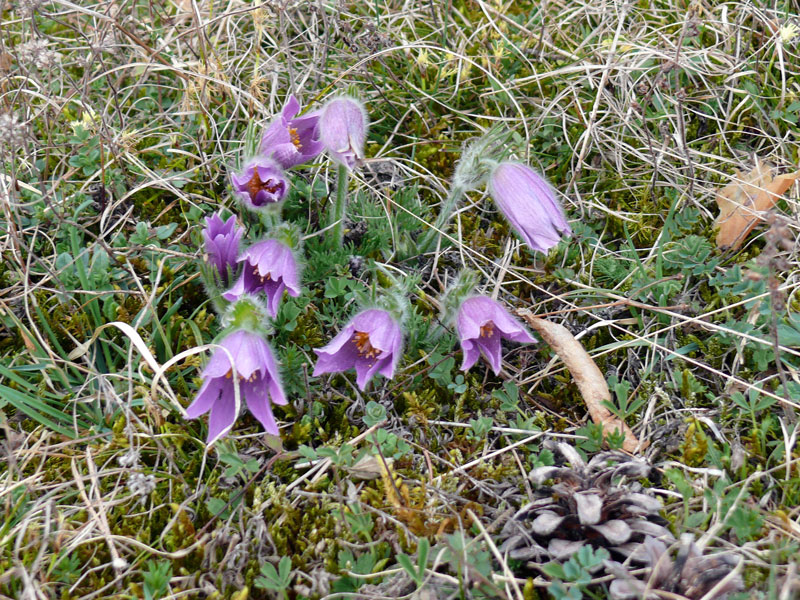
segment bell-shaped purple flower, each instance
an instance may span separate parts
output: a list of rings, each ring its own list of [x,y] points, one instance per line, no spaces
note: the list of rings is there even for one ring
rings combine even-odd
[[[323,146],[319,139],[319,123],[320,115],[318,111],[313,112],[301,117],[296,117],[300,109],[300,103],[292,94],[283,109],[280,116],[271,122],[263,134],[261,145],[261,151],[265,156],[273,158],[285,169],[309,161],[318,155],[322,151]]]
[[[327,346],[313,350],[319,357],[312,375],[342,372],[352,368],[356,370],[358,387],[363,391],[368,381],[378,372],[389,378],[393,377],[396,365],[402,353],[403,335],[399,324],[387,311],[380,309],[368,309],[355,316]]]
[[[235,191],[246,207],[252,210],[257,210],[282,201],[287,193],[289,185],[279,164],[274,159],[263,156],[257,156],[249,161],[241,172],[232,174],[231,178]]]
[[[352,169],[364,156],[364,150],[368,121],[366,112],[361,103],[350,97],[338,97],[330,101],[323,107],[319,122],[320,134],[320,139],[324,147],[334,159]]]
[[[230,431],[240,410],[235,397],[233,374],[233,366],[238,376],[240,399],[244,399],[249,410],[262,424],[267,432],[273,435],[280,435],[271,407],[272,404],[285,405],[287,401],[280,381],[278,367],[270,348],[260,335],[243,330],[237,330],[225,337],[219,344],[225,349],[217,348],[202,373],[204,382],[195,399],[186,411],[189,418],[196,418],[210,410],[207,444],[212,444]]]
[[[244,263],[243,272],[231,289],[221,295],[228,301],[236,301],[245,294],[256,294],[262,291],[267,297],[268,310],[273,318],[277,315],[278,309],[284,290],[288,290],[290,296],[297,297],[300,293],[299,270],[298,265],[290,248],[277,240],[271,239],[254,244],[243,251],[238,260]]]
[[[473,296],[462,303],[457,314],[456,325],[463,354],[461,370],[467,371],[475,364],[482,353],[492,368],[495,374],[499,374],[501,366],[501,340],[508,339],[518,342],[529,343],[535,341],[524,326],[517,320],[498,302],[486,296]]]
[[[231,216],[225,221],[221,220],[220,214],[216,213],[211,216],[205,218],[206,226],[203,231],[207,261],[216,268],[222,282],[227,284],[228,270],[235,271],[237,261],[240,241],[245,229],[237,226],[235,214]]]
[[[562,234],[570,234],[571,230],[555,194],[546,181],[534,171],[525,165],[509,162],[499,164],[490,175],[489,190],[496,203],[506,218],[517,231],[522,239],[533,249],[546,252],[559,242]]]

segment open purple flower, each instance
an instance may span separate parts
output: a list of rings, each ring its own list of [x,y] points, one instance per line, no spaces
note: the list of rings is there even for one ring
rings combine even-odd
[[[368,381],[378,372],[389,378],[393,377],[395,367],[402,353],[403,335],[399,324],[387,311],[380,309],[368,309],[355,316],[329,344],[322,348],[313,350],[319,357],[312,375],[316,376],[326,373],[337,373],[356,368],[358,388],[363,391]]]
[[[232,288],[222,295],[226,300],[235,301],[245,294],[256,294],[261,291],[267,296],[268,304],[268,309],[272,317],[276,316],[277,312],[284,290],[288,290],[290,296],[296,297],[300,294],[299,271],[297,263],[290,248],[277,240],[271,239],[254,244],[243,251],[238,260],[244,263],[244,270],[239,278]]]
[[[498,165],[491,174],[489,182],[489,190],[500,210],[526,243],[533,249],[546,252],[559,242],[562,234],[570,235],[571,229],[566,220],[561,207],[553,191],[545,180],[534,171],[525,165],[509,162],[503,162]]]
[[[501,366],[501,340],[508,339],[518,342],[529,343],[535,341],[522,324],[512,316],[500,303],[485,296],[474,296],[464,301],[458,311],[456,325],[464,357],[461,370],[467,371],[474,365],[482,352],[495,374],[499,374]]]
[[[224,338],[219,344],[228,351],[217,348],[202,373],[205,380],[195,399],[187,409],[187,416],[192,419],[210,411],[207,444],[212,444],[230,431],[240,410],[235,397],[232,361],[239,381],[240,398],[244,399],[250,412],[261,422],[267,432],[273,435],[280,435],[272,411],[271,404],[285,405],[287,401],[279,377],[277,365],[271,350],[261,336],[244,330],[237,330]]]
[[[363,159],[367,125],[367,115],[361,103],[350,97],[339,97],[330,101],[323,107],[319,122],[320,140],[325,148],[335,160],[352,169],[357,162]]]
[[[222,281],[227,284],[228,272],[229,268],[235,271],[238,256],[240,240],[244,232],[243,228],[237,226],[235,215],[230,216],[226,221],[222,220],[217,212],[211,216],[205,218],[206,226],[203,230],[203,234],[208,262],[214,266],[218,272]]]
[[[263,135],[261,145],[261,151],[265,156],[273,158],[285,169],[309,161],[318,155],[324,147],[319,140],[319,111],[295,118],[300,109],[300,103],[292,94],[283,108],[280,116],[270,123]]]
[[[289,185],[280,166],[274,159],[263,156],[257,156],[249,161],[240,173],[234,173],[231,178],[235,191],[248,209],[260,209],[283,200],[288,190]]]

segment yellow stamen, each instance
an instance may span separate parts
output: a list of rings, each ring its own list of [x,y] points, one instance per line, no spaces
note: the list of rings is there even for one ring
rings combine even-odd
[[[288,130],[292,144],[294,144],[298,150],[302,150],[302,145],[300,141],[298,132],[296,128],[289,128]]]
[[[251,382],[255,381],[259,373],[258,371],[254,371],[251,375],[246,381]],[[232,369],[229,369],[225,376],[226,379],[232,379]],[[241,375],[237,374],[239,381],[245,380]]]
[[[494,333],[494,323],[491,321],[489,321],[480,327],[480,338],[488,337],[492,337]]]
[[[381,350],[372,346],[370,341],[369,334],[365,332],[356,331],[353,336],[353,341],[355,342],[359,355],[369,359],[376,358],[381,352]]]

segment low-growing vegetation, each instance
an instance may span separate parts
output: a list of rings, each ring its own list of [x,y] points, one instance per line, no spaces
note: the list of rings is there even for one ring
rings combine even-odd
[[[460,598],[742,598],[785,599],[800,596],[800,305],[797,298],[800,105],[800,17],[793,2],[401,0],[130,0],[18,0],[0,3],[0,249],[0,598],[107,598]]]

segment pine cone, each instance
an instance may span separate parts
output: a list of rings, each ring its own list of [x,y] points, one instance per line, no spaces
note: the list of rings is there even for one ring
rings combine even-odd
[[[529,477],[540,486],[535,492],[537,499],[520,509],[506,524],[501,534],[504,540],[500,549],[512,558],[523,560],[566,560],[585,544],[608,549],[613,555],[631,558],[638,562],[646,562],[647,556],[642,544],[646,536],[663,539],[670,544],[675,539],[665,527],[667,522],[657,514],[663,506],[658,499],[642,491],[638,483],[613,483],[622,476],[638,478],[648,476],[650,465],[619,452],[606,452],[596,455],[587,464],[573,447],[560,442],[555,447],[572,467],[551,466],[534,469]],[[540,485],[549,478],[558,482],[551,487]]]
[[[618,600],[640,599],[659,600],[664,596],[657,592],[667,592],[680,595],[691,600],[698,600],[713,590],[714,594],[708,597],[714,600],[723,600],[732,593],[744,590],[741,576],[734,571],[739,561],[731,555],[719,553],[703,557],[703,550],[694,543],[692,534],[684,534],[681,538],[681,544],[674,562],[670,557],[667,546],[661,541],[648,536],[643,543],[650,566],[636,579],[623,565],[614,561],[604,561],[605,569],[618,578],[611,583],[609,590],[611,598]]]

